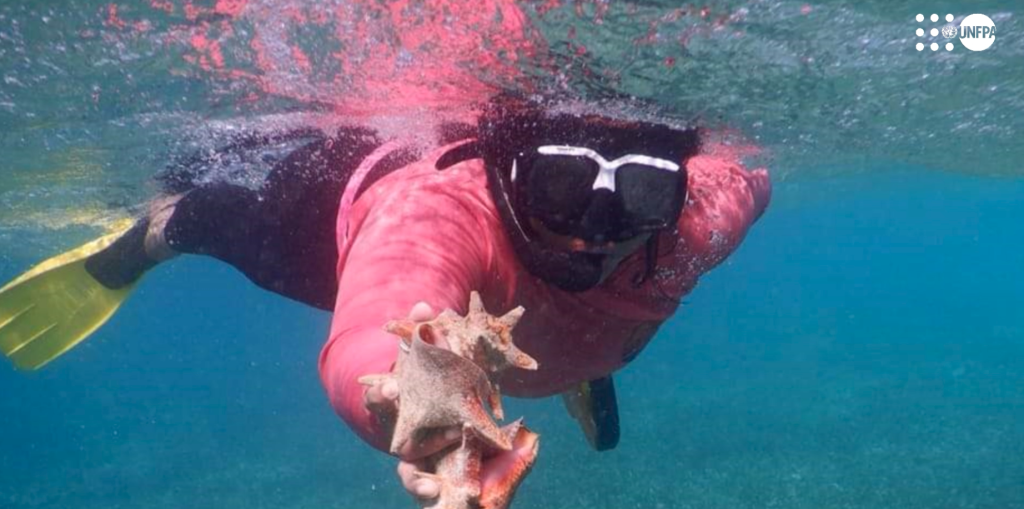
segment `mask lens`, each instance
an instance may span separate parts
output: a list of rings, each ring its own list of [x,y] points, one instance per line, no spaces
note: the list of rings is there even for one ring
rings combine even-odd
[[[586,211],[593,196],[592,186],[600,169],[596,162],[584,157],[557,155],[543,155],[536,158],[529,171],[524,175],[527,206],[531,216],[538,218],[551,230],[561,234],[570,234]]]
[[[634,226],[636,233],[669,226],[676,221],[683,188],[681,179],[685,177],[685,171],[670,171],[639,164],[627,164],[618,169],[616,177],[616,189],[622,198],[624,208],[628,217],[627,222]]]

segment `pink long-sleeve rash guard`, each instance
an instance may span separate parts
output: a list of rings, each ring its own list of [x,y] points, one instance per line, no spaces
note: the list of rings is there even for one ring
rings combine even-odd
[[[766,170],[746,171],[735,158],[706,152],[687,161],[689,196],[680,219],[677,238],[662,238],[657,270],[652,280],[634,288],[634,276],[645,268],[641,253],[626,259],[602,285],[582,293],[567,293],[534,277],[518,261],[490,195],[482,159],[469,160],[438,172],[434,162],[452,146],[438,148],[418,161],[379,180],[338,217],[338,294],[330,335],[320,357],[321,378],[334,409],[366,442],[386,451],[388,439],[364,405],[364,387],[357,382],[362,375],[388,372],[397,358],[398,339],[382,330],[387,321],[405,317],[416,302],[425,301],[438,311],[450,307],[464,314],[472,290],[480,291],[488,311],[497,315],[522,304],[527,311],[515,332],[517,345],[540,363],[538,371],[509,370],[501,382],[502,391],[510,396],[539,397],[557,394],[581,382],[603,377],[622,367],[656,333],[658,326],[675,311],[679,299],[695,286],[698,276],[715,266],[738,246],[752,223],[762,214],[769,200],[771,188]]]

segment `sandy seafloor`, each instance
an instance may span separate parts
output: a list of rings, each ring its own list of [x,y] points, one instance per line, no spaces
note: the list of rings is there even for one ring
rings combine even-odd
[[[1024,508],[1024,246],[1024,180],[954,176],[924,169],[881,167],[862,175],[778,185],[773,205],[732,259],[708,276],[648,349],[617,378],[623,425],[622,442],[614,452],[592,453],[557,399],[511,402],[507,415],[523,415],[543,437],[540,460],[518,496],[516,508]],[[368,449],[333,415],[319,385],[315,363],[330,317],[256,289],[229,267],[204,259],[182,258],[151,273],[123,309],[98,335],[42,372],[29,374],[0,369],[0,507],[12,509],[235,508],[310,509],[412,507],[397,484],[391,458]],[[0,277],[11,278],[33,260],[3,258]]]

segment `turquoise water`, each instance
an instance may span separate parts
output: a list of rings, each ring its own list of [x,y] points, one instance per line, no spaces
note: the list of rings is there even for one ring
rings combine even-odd
[[[1021,32],[1012,16],[997,22],[1010,28],[992,51],[920,62],[918,52],[885,42],[851,54],[845,42],[867,34],[881,41],[897,40],[917,9],[1014,13],[1014,2],[887,5],[881,2],[812,4],[833,25],[793,17],[803,2],[722,2],[716,8],[749,8],[747,29],[762,51],[718,32],[689,50],[694,95],[718,89],[707,111],[767,146],[776,186],[773,204],[734,256],[707,277],[648,349],[617,378],[623,425],[622,443],[612,453],[592,453],[557,400],[510,401],[509,415],[523,415],[542,438],[541,458],[516,499],[517,508],[1024,508],[1024,192],[1019,156]],[[366,448],[331,412],[319,384],[315,364],[331,317],[258,290],[228,266],[186,256],[154,271],[110,323],[84,344],[39,373],[0,369],[0,508],[341,508],[412,507],[395,479],[393,459]],[[127,214],[155,188],[149,180],[169,154],[187,154],[222,139],[227,131],[308,122],[287,96],[236,106],[227,99],[243,93],[203,74],[168,72],[185,68],[176,45],[158,43],[174,19],[147,14],[156,28],[135,39],[103,25],[105,3],[76,4],[73,10],[53,5],[0,5],[0,58],[5,76],[35,86],[38,98],[8,79],[0,92],[3,159],[0,173],[0,280],[10,279],[39,259],[92,237],[110,219]],[[598,25],[589,10],[574,25],[596,56],[590,65],[633,69],[612,87],[641,93],[644,73],[666,55],[616,54],[616,41],[643,30],[616,17],[613,13]],[[806,45],[818,59],[835,58],[809,74],[773,67]],[[574,11],[571,6],[536,20],[549,37],[558,41]],[[660,100],[683,110],[688,103],[662,86]],[[973,111],[973,127],[951,130],[964,111]],[[101,36],[76,38],[66,27],[87,27]],[[713,63],[725,52],[741,59],[736,67]],[[222,178],[257,180],[258,174],[225,171]],[[122,92],[88,100],[93,86]],[[144,8],[124,7],[122,17],[138,20]],[[920,108],[899,110],[908,93]],[[85,65],[81,54],[113,61]],[[919,79],[924,70],[944,78],[931,82]],[[660,16],[669,6],[643,3]],[[80,54],[56,48],[84,44]]]
[[[524,414],[543,438],[541,459],[519,495],[516,507],[873,508],[1024,508],[1024,317],[1022,313],[1024,183],[889,167],[872,177],[849,177],[803,186],[780,186],[775,205],[731,260],[707,277],[649,349],[618,378],[623,424],[623,441],[613,453],[592,453],[557,401],[512,401],[511,415]],[[112,323],[73,353],[41,373],[2,372],[4,432],[0,437],[0,499],[11,508],[220,507],[356,508],[409,506],[394,478],[392,460],[365,447],[333,415],[321,393],[314,366],[329,316],[263,293],[226,266],[200,259],[180,259],[150,275]],[[28,259],[3,264],[0,275],[11,277]]]

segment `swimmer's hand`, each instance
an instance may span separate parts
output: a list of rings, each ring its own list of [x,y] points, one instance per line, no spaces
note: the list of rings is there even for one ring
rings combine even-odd
[[[425,440],[417,443],[409,442],[397,453],[400,459],[398,474],[405,489],[415,498],[421,501],[437,498],[440,493],[440,486],[434,479],[418,478],[413,474],[424,467],[419,461],[461,440],[461,430],[454,428],[440,430]],[[377,417],[388,434],[392,432],[397,417],[399,390],[396,380],[388,380],[381,384],[369,387],[365,393],[365,407]],[[432,308],[423,301],[413,307],[409,314],[409,319],[416,322],[425,322],[435,318],[436,314]],[[435,345],[447,349],[447,343]]]

